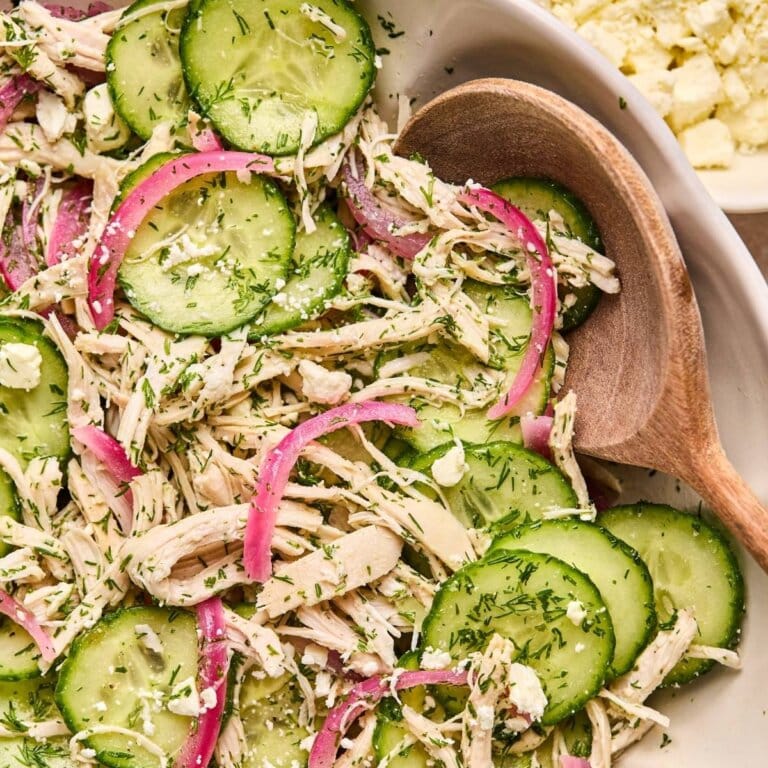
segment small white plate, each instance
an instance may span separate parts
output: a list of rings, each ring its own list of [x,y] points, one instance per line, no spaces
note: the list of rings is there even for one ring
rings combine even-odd
[[[728,169],[698,171],[699,177],[716,202],[726,213],[737,214],[768,212],[768,149],[763,149],[753,154],[736,153],[733,163]]]

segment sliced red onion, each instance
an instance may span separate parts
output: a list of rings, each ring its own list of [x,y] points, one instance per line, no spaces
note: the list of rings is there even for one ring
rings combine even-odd
[[[42,5],[53,17],[65,19],[72,21],[79,21],[89,17],[114,10],[114,8],[104,2],[92,2],[87,8],[87,10],[66,5],[43,3]]]
[[[52,662],[58,657],[51,638],[32,614],[10,595],[0,589],[0,612],[16,624],[25,629],[35,642],[40,650],[43,660],[48,663]]]
[[[44,317],[48,317],[51,313],[53,311],[65,334],[72,340],[77,336],[80,330],[76,320],[71,316],[59,311],[55,311],[50,308],[39,313]]]
[[[549,444],[549,440],[553,423],[553,417],[545,415],[537,416],[529,414],[525,414],[520,419],[520,424],[522,432],[523,443],[526,448],[539,454],[551,462],[552,454]]]
[[[41,88],[41,84],[26,74],[12,76],[0,89],[0,134],[4,131],[7,124],[14,112],[25,96],[36,92]]]
[[[199,152],[205,152],[222,151],[224,148],[220,139],[211,128],[205,128],[196,132],[192,138],[193,148]]]
[[[82,180],[66,188],[63,192],[56,218],[49,241],[46,256],[46,263],[50,266],[57,264],[61,261],[69,259],[76,255],[77,249],[76,245],[84,236],[88,230],[90,209],[92,201],[93,185],[91,181]]]
[[[101,489],[110,508],[116,514],[123,532],[129,534],[132,527],[133,513],[133,501],[132,492],[126,489],[126,485],[134,478],[143,473],[129,459],[122,445],[100,428],[91,425],[74,428],[71,434],[92,453],[83,456],[83,468],[88,472],[97,474],[103,469],[107,475],[101,484]]]
[[[531,387],[540,368],[542,359],[549,343],[554,326],[557,303],[556,273],[546,245],[536,228],[521,211],[499,195],[485,188],[467,188],[460,197],[461,201],[497,218],[518,238],[525,252],[532,283],[531,305],[533,312],[533,325],[530,339],[521,364],[509,391],[488,412],[488,419],[499,419],[512,412]]]
[[[309,757],[308,768],[333,768],[341,741],[350,726],[369,708],[394,691],[400,691],[423,685],[443,685],[462,686],[467,685],[467,671],[439,670],[422,670],[420,671],[407,671],[389,678],[379,676],[367,679],[353,687],[346,699],[331,710],[315,739]]]
[[[226,625],[221,598],[213,597],[199,604],[196,608],[198,627],[202,636],[198,676],[198,688],[201,692],[206,689],[215,690],[216,702],[213,707],[202,712],[193,726],[189,736],[175,761],[175,768],[205,768],[210,763],[219,737],[226,700],[226,683],[228,675],[229,657],[226,639]]]
[[[274,164],[271,158],[253,153],[218,151],[185,154],[171,159],[138,185],[129,193],[109,220],[92,257],[89,270],[88,299],[97,329],[103,330],[114,317],[114,295],[117,273],[124,254],[140,224],[152,208],[179,186],[193,178],[207,173],[247,171],[257,173],[274,171]]]
[[[9,211],[5,224],[5,231],[10,231],[9,243],[6,243],[5,238],[0,238],[0,272],[7,287],[12,291],[16,291],[25,281],[38,273],[39,267],[33,251],[27,248],[24,241],[24,234],[22,225],[14,222],[13,213]]]
[[[277,516],[277,510],[291,472],[302,450],[311,442],[324,435],[347,426],[364,422],[380,421],[413,427],[420,425],[414,409],[397,403],[366,401],[359,403],[349,403],[329,410],[309,419],[294,429],[269,452],[261,467],[257,487],[251,502],[244,540],[244,564],[248,576],[255,581],[264,582],[271,574],[271,543]]]
[[[373,239],[384,242],[393,253],[406,259],[412,259],[431,241],[431,236],[426,234],[397,235],[396,231],[408,223],[399,219],[379,203],[365,184],[364,179],[355,177],[348,162],[343,165],[343,178],[347,188],[348,196],[345,201],[353,217]]]
[[[25,248],[29,254],[33,255],[36,250],[37,226],[37,215],[41,202],[41,194],[44,187],[44,182],[42,178],[38,178],[35,183],[33,191],[25,196],[22,203],[21,224],[21,228],[22,240]]]
[[[567,755],[561,755],[559,758],[560,764],[560,768],[591,768],[590,762],[584,758]]]
[[[103,463],[114,479],[121,483],[127,483],[143,473],[129,459],[122,445],[115,439],[98,427],[90,425],[73,429],[72,433],[75,438],[95,454],[98,459]]]

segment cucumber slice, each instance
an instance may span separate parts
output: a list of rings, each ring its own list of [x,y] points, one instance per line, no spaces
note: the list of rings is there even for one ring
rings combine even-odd
[[[560,762],[556,765],[552,759],[555,734],[554,732],[534,751],[523,753],[516,753],[503,749],[494,754],[494,768],[534,768],[533,757],[535,755],[538,768],[561,768]],[[590,721],[586,713],[582,710],[559,724],[558,729],[571,756],[588,758],[591,754],[592,742],[592,729]]]
[[[7,617],[3,616],[0,619],[0,681],[17,681],[40,677],[41,673],[38,663],[41,657],[37,644],[25,630]]]
[[[21,513],[19,501],[16,492],[15,487],[9,475],[4,471],[0,469],[0,515],[8,516],[15,520],[20,520]],[[0,541],[0,558],[12,551],[10,546]]]
[[[317,228],[314,233],[298,232],[293,257],[288,272],[287,284],[272,299],[261,316],[254,321],[251,332],[253,338],[284,332],[324,313],[326,302],[340,292],[346,275],[350,256],[350,240],[345,228],[329,205],[324,205],[316,213],[314,217]]]
[[[294,247],[295,224],[284,197],[271,180],[253,174],[248,184],[239,181],[235,173],[204,174],[180,186],[149,214],[138,229],[120,267],[119,280],[131,304],[160,328],[178,333],[217,336],[241,326],[259,313],[275,292],[277,281],[285,278],[288,263]]]
[[[529,218],[547,220],[549,211],[554,210],[561,215],[568,230],[572,235],[596,251],[602,252],[603,245],[596,223],[582,202],[563,186],[552,180],[522,177],[501,180],[492,187],[495,191],[521,209]],[[575,289],[563,286],[559,287],[560,300],[563,300],[567,294],[572,293],[576,296],[576,302],[563,313],[563,331],[571,330],[581,324],[592,312],[600,299],[601,291],[591,283],[584,287]]]
[[[269,765],[279,768],[296,768],[307,765],[308,753],[299,745],[310,733],[298,723],[298,715],[303,697],[295,677],[287,674],[277,678],[266,678],[258,680],[249,674],[242,685],[240,699],[240,714],[243,724],[247,747],[242,768],[262,768]]]
[[[196,620],[191,613],[154,607],[133,607],[117,611],[107,616],[75,641],[68,657],[62,666],[56,689],[56,701],[66,723],[73,733],[98,724],[112,725],[142,731],[147,711],[154,728],[152,739],[171,757],[175,756],[188,737],[193,718],[174,714],[166,708],[174,686],[190,678],[197,679],[198,649]],[[158,760],[128,736],[117,734],[96,734],[83,742],[96,752],[101,763],[112,768],[156,768]],[[150,650],[141,640],[136,627],[149,626],[158,637],[163,647],[162,653]],[[148,705],[151,696],[157,702]]]
[[[676,610],[689,609],[698,623],[699,633],[696,642],[709,646],[732,648],[738,644],[744,608],[744,586],[742,574],[733,551],[723,536],[697,516],[678,511],[668,506],[641,503],[617,507],[603,513],[599,519],[601,525],[636,549],[648,567],[653,580],[656,608],[660,623],[668,622]],[[713,668],[714,661],[687,659],[680,662],[665,679],[664,685],[676,685],[688,682]]]
[[[302,125],[308,117],[317,116],[316,143],[341,130],[365,99],[375,77],[375,50],[367,22],[344,0],[314,0],[312,6],[330,18],[344,33],[335,35],[323,24],[310,18],[311,13],[302,12],[303,0],[204,0],[187,17],[181,34],[180,51],[187,88],[225,139],[240,149],[276,155],[296,154],[300,145]]]
[[[454,515],[468,528],[483,528],[502,521],[505,529],[532,520],[540,519],[544,511],[554,507],[572,508],[578,506],[578,500],[568,481],[559,469],[539,455],[515,443],[502,441],[465,448],[465,460],[468,468],[463,477],[455,486],[442,490]],[[421,472],[430,472],[434,462],[455,445],[449,442],[412,461],[411,467]]]
[[[191,104],[183,78],[179,53],[179,34],[186,12],[185,8],[167,9],[163,0],[137,0],[124,11],[123,18],[154,5],[159,5],[156,13],[149,13],[118,27],[112,36],[106,50],[106,76],[111,99],[117,112],[127,125],[144,141],[149,140],[155,127],[162,122],[170,122],[174,128],[185,127]]]
[[[532,667],[538,675],[549,701],[541,724],[553,725],[579,710],[603,685],[614,651],[614,633],[610,617],[598,590],[587,576],[561,560],[542,554],[517,550],[496,552],[459,570],[441,585],[423,625],[423,646],[448,651],[457,662],[470,653],[483,650],[494,632],[512,639],[519,650],[517,660]],[[578,626],[565,614],[571,601],[579,601],[586,612],[586,619]]]
[[[54,700],[55,680],[49,677],[40,677],[32,680],[8,681],[0,681],[0,724],[4,725],[8,730],[15,730],[12,724],[17,721],[38,722],[57,717],[58,713]]]
[[[420,398],[414,398],[409,403],[419,411],[421,426],[417,429],[398,428],[397,434],[409,443],[421,454],[456,438],[466,443],[484,444],[491,441],[522,442],[517,416],[493,421],[486,418],[487,408],[463,411],[451,404],[434,405]],[[509,287],[490,286],[469,280],[464,287],[465,293],[485,312],[494,316],[498,323],[491,336],[491,358],[489,367],[508,373],[502,391],[509,388],[521,364],[532,326],[532,312],[528,298]],[[468,379],[468,372],[478,370],[479,363],[469,352],[455,344],[442,343],[437,345],[418,348],[430,354],[429,360],[411,369],[409,374],[460,388],[471,388],[474,382]],[[546,407],[550,392],[550,383],[554,369],[554,355],[550,346],[545,355],[541,370],[521,406],[524,411],[541,413]]]
[[[653,596],[653,583],[647,568],[636,551],[600,527],[580,520],[548,520],[521,527],[494,541],[489,551],[524,549],[554,556],[561,559],[589,576],[599,590],[612,619],[616,642],[610,677],[615,677],[629,670],[637,657],[651,639],[656,627],[656,615]]]
[[[145,179],[152,175],[156,170],[167,162],[180,154],[177,152],[162,152],[152,156],[136,169],[125,176],[120,183],[119,190],[113,201],[111,209],[111,213],[115,211],[132,189]]]
[[[70,442],[66,415],[67,403],[68,373],[66,364],[55,345],[43,335],[43,326],[34,320],[15,318],[0,318],[0,345],[7,343],[22,343],[36,346],[42,358],[40,385],[29,391],[0,386],[0,447],[8,451],[18,459],[24,468],[33,457],[44,456],[53,456],[61,460],[67,459],[70,451]]]
[[[67,738],[59,737],[38,741],[30,737],[19,736],[10,738],[4,738],[0,740],[0,768],[65,768],[82,768],[83,763],[75,763],[71,758]]]

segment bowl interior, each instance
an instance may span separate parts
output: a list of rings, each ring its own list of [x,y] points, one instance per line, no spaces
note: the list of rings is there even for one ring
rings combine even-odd
[[[670,360],[678,356],[671,344],[682,322],[689,321],[699,337],[691,341],[701,347],[699,314],[668,221],[644,174],[624,149],[599,123],[573,104],[548,91],[513,79],[482,79],[449,90],[415,114],[399,140],[396,149],[405,156],[416,152],[427,158],[438,177],[460,184],[469,179],[488,185],[512,175],[556,180],[576,194],[586,204],[602,235],[606,254],[615,261],[623,290],[616,296],[603,295],[595,312],[582,326],[566,335],[571,349],[566,384],[576,390],[580,405],[576,423],[578,446],[582,451],[621,460],[624,441],[631,440],[636,447],[647,447],[632,437],[647,427],[663,391]],[[665,458],[656,438],[644,465],[660,467]],[[706,397],[708,385],[704,376],[697,376],[697,389]],[[669,286],[674,279],[683,289],[672,301]]]

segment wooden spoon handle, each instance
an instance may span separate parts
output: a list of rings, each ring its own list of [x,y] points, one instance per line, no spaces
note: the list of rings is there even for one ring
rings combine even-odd
[[[728,460],[721,447],[717,446],[703,453],[689,470],[688,476],[684,478],[700,495],[732,533],[752,555],[765,572],[768,573],[768,509],[760,501]]]

